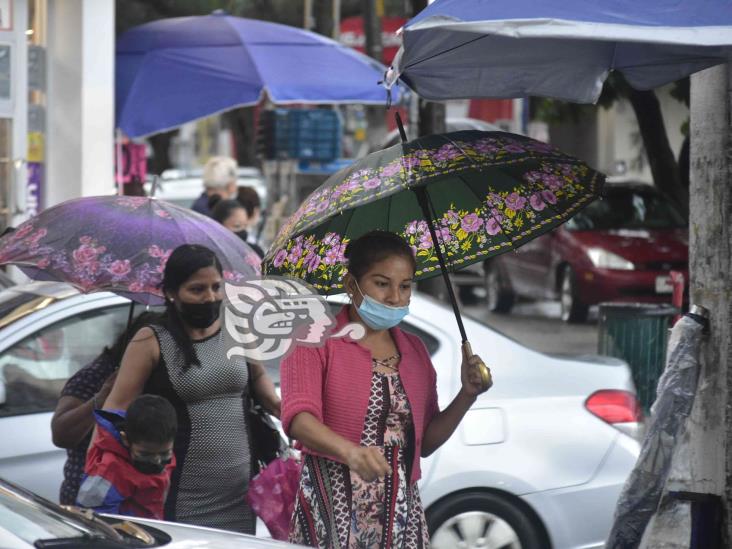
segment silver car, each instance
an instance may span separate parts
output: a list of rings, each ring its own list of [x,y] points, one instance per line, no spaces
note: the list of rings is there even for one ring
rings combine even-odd
[[[492,368],[496,385],[479,398],[449,442],[424,461],[420,490],[435,548],[475,547],[517,549],[601,548],[610,528],[615,502],[640,450],[636,438],[640,419],[628,365],[615,359],[596,357],[569,359],[536,353],[479,322],[466,318],[464,323],[474,349]],[[65,453],[51,442],[50,421],[58,391],[69,376],[89,361],[120,332],[126,323],[129,301],[109,293],[82,295],[61,284],[36,283],[0,291],[0,440],[7,441],[0,445],[0,475],[50,499],[57,499]],[[415,293],[403,328],[423,338],[437,371],[440,405],[446,406],[459,389],[460,343],[451,310],[431,299]]]
[[[112,549],[164,547],[168,549],[224,548],[229,549],[257,549],[297,547],[291,544],[213,529],[159,521],[99,514],[70,507],[62,507],[37,496],[31,492],[0,479],[0,546],[4,549],[27,549],[52,547],[56,549]]]

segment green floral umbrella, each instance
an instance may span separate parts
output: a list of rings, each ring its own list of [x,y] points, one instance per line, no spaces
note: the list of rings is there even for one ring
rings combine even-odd
[[[440,255],[446,271],[452,271],[514,249],[561,224],[599,195],[605,177],[579,160],[565,154],[546,144],[523,136],[501,132],[460,131],[416,139],[369,155],[333,175],[308,197],[282,228],[263,260],[263,273],[293,276],[307,281],[324,294],[341,293],[346,267],[344,252],[348,242],[371,230],[387,230],[403,236],[411,246],[417,260],[416,280],[441,274]],[[455,299],[451,296],[464,342],[465,337]],[[435,240],[440,241],[440,251],[435,246]]]

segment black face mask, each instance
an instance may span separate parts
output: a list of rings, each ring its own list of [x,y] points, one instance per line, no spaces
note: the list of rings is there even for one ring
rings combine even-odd
[[[218,319],[220,314],[221,300],[203,303],[189,303],[181,302],[179,311],[182,318],[186,323],[195,328],[202,329],[208,328]]]
[[[167,465],[171,462],[171,459],[168,459],[161,462],[156,462],[136,459],[132,459],[132,464],[135,469],[144,474],[149,475],[154,475],[161,474],[164,470]]]
[[[248,231],[246,230],[242,230],[234,233],[236,235],[245,242],[247,242],[248,236]]]

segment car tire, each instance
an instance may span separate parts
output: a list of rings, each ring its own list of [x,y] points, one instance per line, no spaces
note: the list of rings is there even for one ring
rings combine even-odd
[[[562,321],[570,323],[582,323],[586,321],[588,316],[589,306],[581,301],[578,292],[576,281],[576,275],[573,269],[569,265],[565,265],[562,271],[559,283],[560,305],[561,317]]]
[[[514,303],[515,297],[512,291],[506,287],[498,267],[495,263],[487,262],[484,268],[484,282],[485,286],[487,307],[492,312],[505,314],[510,312]]]
[[[506,496],[488,492],[465,492],[449,497],[435,505],[427,511],[426,516],[433,549],[457,549],[479,547],[486,549],[546,549],[545,535],[528,511]]]

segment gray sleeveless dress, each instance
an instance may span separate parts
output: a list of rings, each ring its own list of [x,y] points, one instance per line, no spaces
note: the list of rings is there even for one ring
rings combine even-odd
[[[173,473],[165,507],[165,520],[255,534],[255,515],[244,500],[251,474],[250,448],[245,410],[248,375],[247,364],[242,360],[227,360],[221,330],[208,338],[193,343],[201,365],[184,369],[184,357],[169,331],[160,325],[150,326],[156,334],[160,347],[160,361],[145,387],[145,392],[161,395],[169,400],[177,410],[179,426],[174,448],[177,465]]]

